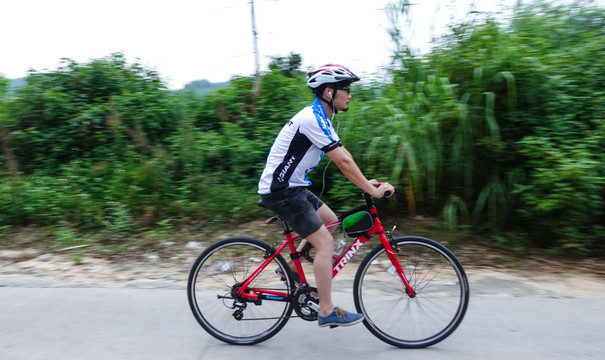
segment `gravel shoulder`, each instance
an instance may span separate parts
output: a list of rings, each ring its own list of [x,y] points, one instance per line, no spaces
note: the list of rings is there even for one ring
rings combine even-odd
[[[77,264],[68,252],[42,253],[35,249],[7,250],[0,250],[0,287],[99,287],[185,289],[190,268],[205,245],[200,243],[191,242],[179,245],[169,244],[165,246],[170,249],[160,254],[154,253],[111,259],[92,257],[84,257]],[[584,260],[580,263],[572,264],[546,259],[524,259],[524,261],[508,262],[496,261],[496,255],[478,251],[472,256],[468,249],[459,256],[465,268],[471,285],[472,296],[581,298],[605,298],[605,277],[603,273],[604,263],[593,260]],[[345,291],[352,286],[352,281],[356,267],[351,265],[335,279],[334,289]],[[482,253],[481,261],[472,261]]]
[[[197,257],[210,242],[201,242],[194,239],[184,239],[180,242],[166,242],[148,250],[133,248],[120,256],[102,257],[87,248],[48,250],[31,247],[22,247],[18,249],[0,249],[0,287],[99,287],[185,289],[190,268]],[[521,256],[473,245],[450,247],[465,267],[470,283],[472,296],[581,298],[605,298],[605,259],[557,259],[538,252]],[[234,232],[217,234],[218,239],[241,233],[269,242],[269,238],[274,236],[276,229],[269,229],[258,222],[253,222]],[[335,291],[349,291],[357,267],[350,263],[335,279],[333,287]],[[361,261],[363,254],[359,253],[353,260]],[[369,251],[374,246],[369,244],[363,250]],[[74,253],[80,254],[74,258]]]

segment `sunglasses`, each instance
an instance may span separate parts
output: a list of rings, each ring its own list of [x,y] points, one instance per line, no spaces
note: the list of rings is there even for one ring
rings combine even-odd
[[[350,88],[348,85],[347,87],[343,87],[336,90],[341,90],[347,93],[348,94],[350,94]]]

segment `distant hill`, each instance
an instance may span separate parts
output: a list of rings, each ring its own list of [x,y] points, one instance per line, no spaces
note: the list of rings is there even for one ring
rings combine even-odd
[[[201,97],[214,90],[227,86],[230,82],[213,83],[206,80],[196,80],[191,82],[190,82],[185,85],[182,91],[192,91]]]
[[[196,80],[186,84],[183,89],[178,91],[192,91],[201,97],[210,92],[217,89],[225,87],[230,83],[228,82],[213,83],[206,80]],[[23,77],[25,78],[10,79],[8,86],[9,93],[13,92],[18,88],[27,84],[27,78]]]
[[[18,88],[25,85],[27,82],[27,78],[20,78],[16,79],[10,79],[10,81],[8,87],[9,92],[12,92]]]

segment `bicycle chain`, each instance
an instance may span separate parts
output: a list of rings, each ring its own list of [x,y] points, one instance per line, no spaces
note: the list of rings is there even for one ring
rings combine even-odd
[[[233,316],[239,321],[273,320],[288,318],[300,318],[304,320],[311,321],[317,320],[318,314],[314,309],[308,306],[309,302],[319,303],[319,298],[316,287],[302,286],[296,290],[293,296],[294,301],[292,303],[294,310],[299,316],[264,317],[264,318],[245,319],[243,315],[247,306],[243,304],[239,306],[232,307],[231,309],[238,308],[234,314],[239,314]]]
[[[295,318],[299,318],[299,316],[285,316],[281,317],[275,317],[257,318],[250,319],[244,318],[237,320],[240,321],[250,321],[267,320],[272,320],[283,319],[287,318],[288,319]]]

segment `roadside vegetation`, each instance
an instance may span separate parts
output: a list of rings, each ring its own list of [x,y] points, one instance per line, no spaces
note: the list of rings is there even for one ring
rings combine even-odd
[[[455,24],[430,53],[420,56],[410,53],[394,23],[391,34],[398,49],[383,81],[364,81],[354,88],[351,111],[338,115],[339,134],[366,174],[387,180],[405,192],[404,202],[408,217],[424,216],[436,219],[452,233],[483,236],[494,246],[521,251],[530,247],[546,248],[555,253],[604,254],[605,241],[605,11],[584,0],[565,5],[536,1],[518,6],[506,22],[486,14],[472,14],[465,23]],[[49,72],[31,72],[24,85],[9,90],[9,80],[0,78],[0,246],[21,246],[14,234],[38,231],[37,240],[58,247],[88,244],[112,252],[194,234],[267,216],[267,211],[257,207],[256,184],[275,134],[291,116],[312,100],[298,53],[274,59],[269,69],[262,74],[258,93],[253,92],[254,77],[234,77],[229,83],[200,95],[197,90],[169,91],[156,72],[128,62],[122,53],[85,63],[65,60],[60,68]],[[317,193],[325,186],[323,199],[339,211],[358,204],[357,191],[331,166],[327,167],[325,185],[321,178],[326,165],[323,161],[312,176]],[[410,2],[401,1],[390,9],[391,18],[406,14]]]

